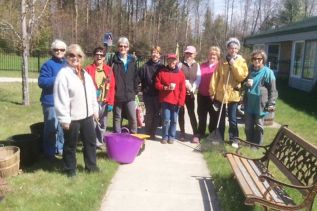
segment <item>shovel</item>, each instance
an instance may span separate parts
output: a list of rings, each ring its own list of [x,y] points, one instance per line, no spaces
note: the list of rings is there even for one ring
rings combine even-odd
[[[217,145],[222,144],[224,143],[223,138],[219,130],[220,118],[221,118],[224,104],[224,102],[226,95],[226,91],[223,97],[222,103],[221,104],[219,113],[217,122],[216,129],[210,134],[208,138],[211,142],[212,144]],[[225,90],[228,90],[227,89],[231,72],[230,69],[229,71],[226,83]],[[220,108],[215,108],[215,105],[214,108],[216,111]]]

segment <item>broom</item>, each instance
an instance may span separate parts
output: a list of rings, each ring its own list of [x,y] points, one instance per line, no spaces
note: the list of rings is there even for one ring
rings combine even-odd
[[[226,83],[225,90],[225,94],[224,94],[220,109],[220,111],[218,117],[216,128],[209,136],[209,138],[212,144],[217,145],[224,142],[220,132],[219,129],[220,119],[222,115],[223,105],[224,107],[224,101],[226,96],[226,92],[228,85],[231,72],[230,69],[229,71]]]

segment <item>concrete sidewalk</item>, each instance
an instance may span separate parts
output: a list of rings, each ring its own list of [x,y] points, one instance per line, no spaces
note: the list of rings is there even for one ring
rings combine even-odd
[[[0,77],[0,82],[5,83],[20,82],[22,82],[22,77],[16,78],[18,77]],[[33,78],[28,78],[28,82],[31,83],[37,83],[38,80]]]
[[[172,210],[191,211],[205,211],[220,210],[214,191],[210,174],[202,155],[197,149],[198,145],[187,142],[177,142],[173,144],[162,144],[158,141],[146,141],[146,150],[131,164],[125,165],[121,165],[115,175],[102,202],[100,210],[107,211],[168,211]]]

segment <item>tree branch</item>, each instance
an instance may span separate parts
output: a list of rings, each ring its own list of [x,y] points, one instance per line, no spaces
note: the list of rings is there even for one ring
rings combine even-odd
[[[0,21],[0,30],[3,31],[1,30],[5,31],[8,30],[13,32],[17,37],[21,42],[22,40],[22,39],[20,35],[15,29],[12,24],[11,24],[6,21]]]

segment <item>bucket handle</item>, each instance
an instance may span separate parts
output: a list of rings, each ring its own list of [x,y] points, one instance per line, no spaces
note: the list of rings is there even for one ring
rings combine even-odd
[[[129,129],[126,127],[122,127],[121,129],[121,133],[130,133]]]

